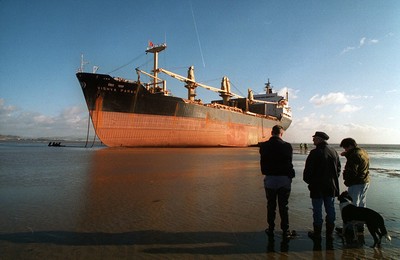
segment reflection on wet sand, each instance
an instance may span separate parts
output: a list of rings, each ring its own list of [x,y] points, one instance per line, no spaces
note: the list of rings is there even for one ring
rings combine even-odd
[[[61,225],[42,222],[32,230],[21,229],[15,230],[3,229],[0,235],[0,249],[6,248],[5,256],[31,258],[32,254],[43,259],[70,256],[82,259],[97,257],[108,258],[157,257],[180,258],[208,256],[275,258],[294,259],[336,259],[371,258],[376,256],[391,258],[399,253],[399,240],[395,234],[391,245],[383,242],[382,249],[375,250],[364,245],[356,248],[347,248],[337,235],[332,243],[326,243],[325,239],[316,244],[308,238],[307,233],[311,227],[311,212],[307,189],[301,179],[303,155],[296,155],[295,159],[301,161],[295,163],[297,175],[293,183],[291,199],[289,203],[290,226],[297,231],[297,236],[290,240],[282,240],[282,234],[278,229],[273,239],[269,239],[264,232],[266,225],[266,201],[259,166],[258,148],[231,149],[227,148],[173,149],[106,149],[93,151],[89,164],[82,177],[82,183],[77,183],[77,188],[71,188],[68,197],[75,198],[77,206],[70,205],[63,211],[43,211],[42,219],[58,219]],[[65,186],[64,180],[60,180],[59,186]]]

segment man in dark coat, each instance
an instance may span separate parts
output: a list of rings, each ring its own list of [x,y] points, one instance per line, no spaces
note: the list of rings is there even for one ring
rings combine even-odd
[[[336,218],[334,203],[335,197],[339,196],[339,183],[338,179],[340,174],[341,166],[338,154],[337,154],[336,150],[329,146],[327,142],[329,137],[326,133],[317,131],[313,137],[313,141],[316,148],[311,150],[306,160],[305,168],[303,174],[303,179],[308,185],[313,208],[313,223],[314,231],[309,233],[309,237],[313,239],[320,239],[323,221],[322,214],[322,205],[324,205],[326,214],[326,235],[327,239],[333,239],[334,222]]]
[[[267,201],[267,220],[269,227],[264,231],[270,236],[272,236],[274,231],[277,201],[278,199],[279,208],[279,212],[281,219],[281,230],[282,228],[284,238],[288,238],[292,235],[289,229],[288,200],[290,195],[292,179],[295,175],[292,162],[293,150],[290,144],[282,140],[282,137],[284,130],[282,126],[276,125],[272,128],[271,134],[271,138],[267,141],[260,144],[260,163],[262,174],[265,175],[264,181],[264,185]]]

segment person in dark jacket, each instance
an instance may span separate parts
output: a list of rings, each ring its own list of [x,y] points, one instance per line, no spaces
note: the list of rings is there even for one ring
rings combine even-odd
[[[366,196],[370,181],[369,172],[369,157],[366,151],[358,146],[356,142],[353,138],[346,138],[341,141],[340,146],[344,148],[345,151],[340,154],[346,157],[347,161],[344,168],[343,175],[344,183],[348,188],[349,195],[351,196],[355,205],[359,207],[366,207]]]
[[[313,141],[316,148],[311,150],[306,160],[305,168],[303,174],[303,180],[308,184],[308,188],[310,192],[310,198],[312,199],[313,213],[313,225],[314,231],[308,234],[311,239],[321,239],[321,232],[323,223],[322,212],[322,205],[324,205],[326,216],[326,239],[333,239],[334,221],[335,223],[336,216],[334,204],[335,197],[339,196],[339,183],[338,179],[340,174],[341,166],[338,154],[337,154],[336,150],[329,146],[327,142],[329,136],[323,132],[317,131],[313,137]]]
[[[276,125],[272,128],[271,135],[272,135],[269,140],[260,144],[260,163],[262,175],[265,175],[264,180],[264,185],[267,201],[267,217],[268,227],[265,231],[269,236],[273,236],[275,226],[275,222],[277,201],[279,206],[279,213],[281,218],[281,222],[280,226],[283,232],[284,238],[288,238],[292,235],[289,229],[288,202],[291,190],[292,179],[295,175],[292,162],[293,152],[292,145],[282,140],[284,129],[280,125]]]

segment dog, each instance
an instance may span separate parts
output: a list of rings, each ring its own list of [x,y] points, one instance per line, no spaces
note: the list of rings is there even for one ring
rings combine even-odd
[[[343,236],[347,226],[356,223],[365,223],[368,229],[374,240],[373,248],[380,247],[382,237],[385,236],[388,241],[391,241],[391,237],[389,236],[385,226],[383,217],[377,212],[371,209],[367,208],[358,207],[354,205],[351,197],[347,191],[344,191],[338,198],[340,205],[341,214],[343,221],[344,225],[343,232]]]

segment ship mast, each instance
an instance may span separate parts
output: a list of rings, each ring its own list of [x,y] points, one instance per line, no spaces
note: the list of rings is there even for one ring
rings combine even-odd
[[[230,91],[230,85],[228,77],[224,77],[221,83],[221,89],[218,89],[195,81],[194,70],[193,66],[189,67],[188,72],[188,76],[186,77],[180,75],[167,70],[162,68],[158,68],[158,53],[166,49],[167,45],[165,44],[155,45],[151,42],[150,41],[146,53],[153,53],[154,57],[153,75],[150,74],[137,68],[136,67],[137,74],[142,73],[152,78],[152,83],[147,85],[153,85],[153,91],[157,91],[157,85],[161,83],[164,85],[162,91],[166,94],[166,85],[165,81],[159,82],[158,73],[163,73],[174,78],[178,80],[186,83],[185,87],[188,89],[188,99],[194,102],[196,94],[195,90],[197,86],[219,93],[222,98],[223,96],[224,104],[228,104],[230,98],[234,96],[241,98],[243,97]]]
[[[153,53],[154,58],[153,77],[153,84],[155,88],[157,86],[158,76],[158,53],[166,49],[167,45],[165,44],[155,45],[151,42],[149,42],[149,46],[146,51],[146,53]]]

